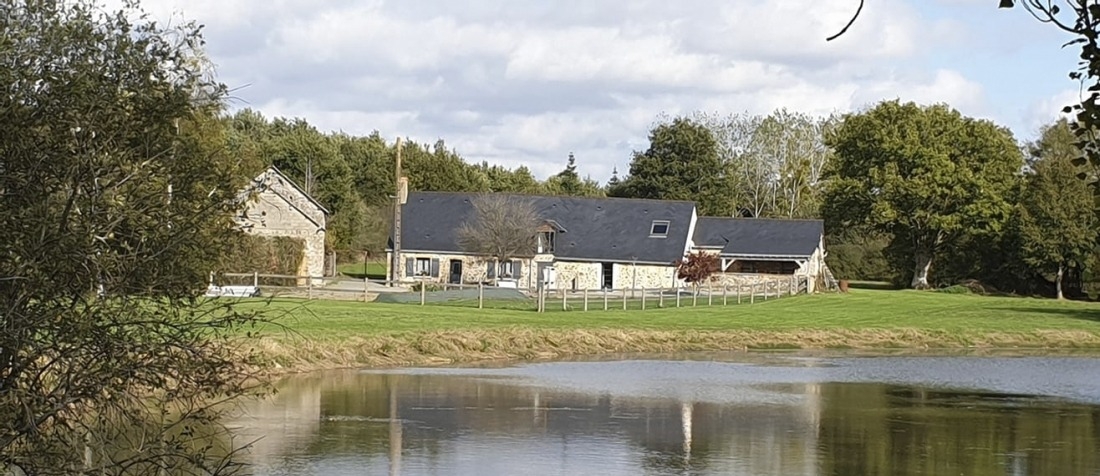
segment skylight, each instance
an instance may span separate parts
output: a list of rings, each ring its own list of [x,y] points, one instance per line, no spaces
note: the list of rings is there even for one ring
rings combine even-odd
[[[650,237],[666,237],[668,234],[670,222],[666,220],[656,220],[652,222]]]

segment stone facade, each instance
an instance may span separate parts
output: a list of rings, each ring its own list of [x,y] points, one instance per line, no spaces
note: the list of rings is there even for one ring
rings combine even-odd
[[[487,274],[491,262],[496,270],[495,275],[500,273],[500,264],[483,257],[470,255],[406,251],[400,253],[397,281],[410,284],[418,282],[451,283],[453,262],[461,262],[460,284],[475,284],[491,281]],[[500,278],[501,281],[515,282],[518,288],[534,287],[534,264],[530,258],[514,259],[511,267],[515,275]],[[393,256],[392,251],[387,253],[387,275],[392,275],[391,271]],[[409,272],[411,264],[412,273]]]
[[[235,220],[244,232],[258,236],[273,237],[288,237],[300,239],[303,243],[303,258],[296,274],[300,276],[311,276],[315,284],[319,284],[324,273],[326,210],[308,196],[274,167],[269,169],[254,179],[252,186],[246,193],[252,196]],[[305,285],[307,280],[301,279],[298,285]]]
[[[402,283],[428,282],[437,283],[452,283],[451,268],[453,262],[462,262],[461,283],[466,284],[486,283],[492,281],[487,274],[489,261],[484,257],[456,254],[416,252],[409,251],[400,253],[398,281]],[[533,290],[538,287],[538,263],[551,263],[555,270],[554,289],[598,290],[603,287],[602,262],[553,261],[550,255],[540,255],[533,258],[516,259],[512,269],[518,271],[517,275],[496,280],[514,283],[517,288]],[[668,288],[683,285],[675,277],[675,267],[643,264],[613,263],[613,289],[634,288]],[[387,265],[392,266],[392,252],[387,254]],[[410,265],[413,272],[409,273]]]

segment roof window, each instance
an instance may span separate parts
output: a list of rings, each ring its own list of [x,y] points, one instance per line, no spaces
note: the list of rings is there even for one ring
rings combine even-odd
[[[653,220],[651,227],[650,237],[667,237],[669,229],[670,222],[666,220]]]

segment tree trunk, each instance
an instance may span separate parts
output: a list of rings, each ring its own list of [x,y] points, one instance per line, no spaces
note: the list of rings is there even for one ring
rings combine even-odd
[[[1060,300],[1064,299],[1063,290],[1064,265],[1059,263],[1056,278],[1056,299]]]
[[[910,286],[914,289],[926,289],[930,288],[928,277],[932,261],[932,257],[931,253],[917,251],[915,255],[915,262],[914,275]]]

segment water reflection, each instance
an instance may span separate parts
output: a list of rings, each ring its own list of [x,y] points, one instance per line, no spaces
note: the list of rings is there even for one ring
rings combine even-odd
[[[257,474],[741,474],[850,475],[869,474],[932,475],[948,474],[993,475],[1099,474],[1100,408],[1092,403],[1036,396],[1032,393],[991,392],[923,384],[882,383],[842,377],[860,365],[879,369],[885,361],[874,359],[800,361],[770,357],[767,362],[646,361],[544,364],[503,369],[420,369],[383,372],[344,372],[293,377],[282,384],[279,395],[249,407],[247,413],[232,423],[241,439],[262,436],[250,453]],[[1096,360],[1080,359],[1075,364],[1096,366]],[[1007,365],[987,359],[986,365]]]

